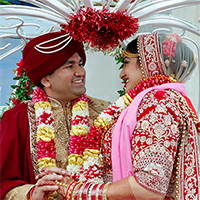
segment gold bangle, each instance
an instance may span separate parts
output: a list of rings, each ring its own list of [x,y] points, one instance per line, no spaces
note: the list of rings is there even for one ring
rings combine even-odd
[[[103,189],[103,200],[107,200],[107,195],[109,186],[111,183],[112,182],[108,182],[108,184],[107,182]]]

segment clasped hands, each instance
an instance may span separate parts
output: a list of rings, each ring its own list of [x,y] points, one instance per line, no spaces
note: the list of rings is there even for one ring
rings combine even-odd
[[[66,170],[60,168],[54,167],[45,167],[40,170],[40,174],[36,177],[37,182],[35,186],[36,186],[33,192],[32,199],[35,200],[42,200],[47,199],[47,197],[55,191],[56,191],[65,197],[67,192],[67,187],[73,180],[71,177],[71,173],[70,173]]]

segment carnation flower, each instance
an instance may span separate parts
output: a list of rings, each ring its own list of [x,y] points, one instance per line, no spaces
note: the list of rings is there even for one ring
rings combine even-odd
[[[119,44],[119,42],[124,40],[128,38],[135,33],[138,29],[138,19],[133,17],[132,15],[128,15],[126,11],[122,12],[116,11],[118,12],[111,12],[107,9],[100,10],[96,10],[91,8],[87,8],[86,10],[81,8],[78,12],[73,14],[70,18],[70,20],[67,25],[61,25],[64,29],[67,32],[76,40],[86,43],[90,44],[92,48],[96,47],[100,50],[105,50],[112,49],[116,48]]]

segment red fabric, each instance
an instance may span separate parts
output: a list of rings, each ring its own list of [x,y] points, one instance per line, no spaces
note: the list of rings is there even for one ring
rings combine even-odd
[[[86,57],[83,45],[81,42],[75,41],[72,39],[68,45],[64,48],[63,49],[58,51],[58,52],[48,54],[42,53],[35,49],[35,46],[41,43],[67,34],[63,30],[62,32],[58,32],[48,33],[33,39],[29,42],[26,45],[23,51],[23,60],[26,73],[30,80],[31,80],[36,86],[38,81],[39,81],[44,77],[52,73],[57,69],[63,65],[74,53],[78,52],[80,56],[83,60],[83,65],[84,65],[86,61]],[[52,46],[60,43],[65,40],[68,36],[66,36],[66,37],[58,39],[48,43],[49,44],[41,45],[44,46]],[[56,47],[52,49],[46,50],[46,51],[55,50],[61,48],[66,42],[61,45],[59,45]],[[42,50],[45,51],[43,48]]]
[[[192,104],[190,100],[187,96],[184,96],[185,99],[188,105],[194,113],[197,119],[198,119],[198,117],[195,109]]]
[[[158,33],[154,33],[150,34],[144,35],[139,36],[139,42],[140,56],[145,74],[146,77],[150,77],[159,74],[163,75],[164,73],[162,61],[160,54],[159,47],[158,37]]]
[[[33,184],[36,183],[32,163],[30,156],[29,130],[29,124],[27,114],[27,106],[24,104],[19,104],[12,109],[5,112],[2,118],[0,130],[0,152],[1,156],[0,161],[0,174],[1,178],[0,189],[0,199],[2,199],[8,191],[15,187],[23,185],[29,183]]]
[[[180,133],[182,133],[182,125],[184,121],[182,118],[181,110],[185,110],[186,115],[185,115],[189,129],[189,131],[186,137],[184,145],[182,149],[180,167],[178,178],[179,182],[179,199],[183,200],[188,199],[199,199],[199,195],[198,191],[200,184],[200,182],[198,178],[200,174],[199,166],[200,160],[197,142],[196,131],[189,113],[184,105],[179,102],[179,106],[176,105],[177,101],[177,96],[172,95],[171,91],[150,91],[143,99],[138,109],[137,122],[137,126],[134,130],[131,143],[132,147],[132,154],[133,168],[136,180],[141,186],[153,192],[173,197],[175,193],[173,191],[176,185],[172,183],[175,183],[176,169],[177,160],[175,159],[178,151],[178,146],[180,137]],[[103,148],[104,178],[105,182],[112,181],[111,143],[113,131],[115,124],[114,124],[106,131],[103,144]],[[172,199],[168,197],[163,198],[166,200]],[[171,184],[169,188],[169,182],[171,178]],[[191,101],[186,97],[189,103]]]

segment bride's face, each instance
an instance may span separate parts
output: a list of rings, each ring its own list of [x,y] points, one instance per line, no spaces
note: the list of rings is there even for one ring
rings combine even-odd
[[[124,57],[123,61],[124,65],[124,66],[120,74],[120,78],[126,80],[126,85],[125,92],[127,92],[133,88],[137,82],[141,80],[143,77],[141,67],[140,69],[139,59],[137,58]]]

